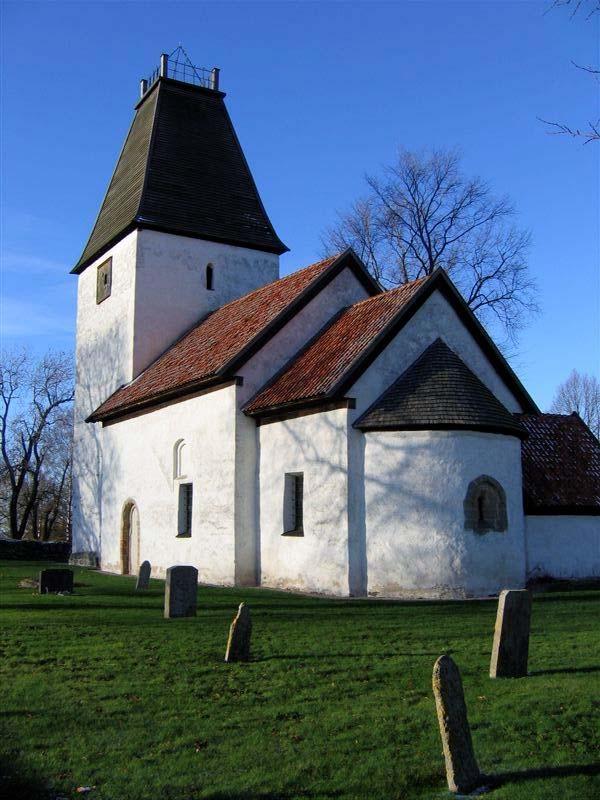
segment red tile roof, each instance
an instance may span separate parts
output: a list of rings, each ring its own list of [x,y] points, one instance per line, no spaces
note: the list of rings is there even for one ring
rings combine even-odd
[[[530,435],[522,444],[522,460],[524,503],[526,513],[587,513],[600,514],[600,443],[578,415],[538,414],[522,414],[517,416]]]
[[[270,382],[253,397],[244,410],[251,415],[301,401],[308,401],[328,398],[353,367],[386,330],[394,319],[427,279],[421,279],[359,302],[344,310],[324,329]]]
[[[212,379],[234,377],[227,372],[247,348],[277,324],[290,308],[326,276],[327,271],[340,265],[346,253],[322,260],[256,290],[215,310],[181,338],[132,382],[117,390],[90,416],[89,421],[95,421],[126,413],[181,391],[203,385]]]

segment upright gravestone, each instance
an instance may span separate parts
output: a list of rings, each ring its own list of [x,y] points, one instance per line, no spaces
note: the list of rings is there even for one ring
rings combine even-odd
[[[460,673],[454,661],[448,656],[444,655],[436,660],[433,670],[433,687],[444,754],[448,786],[451,792],[468,793],[479,785],[481,777],[474,753]]]
[[[175,566],[167,569],[165,591],[164,618],[171,618],[187,617],[196,615],[196,607],[198,572],[194,566]]]
[[[239,607],[238,612],[230,627],[229,636],[226,651],[225,662],[242,661],[248,661],[250,657],[250,645],[252,625],[249,608],[242,602]]]
[[[40,594],[53,593],[73,593],[73,574],[72,570],[66,569],[46,569],[39,572],[39,590]]]
[[[490,677],[523,677],[527,675],[529,641],[531,610],[531,596],[528,590],[503,590],[499,597],[490,668]]]
[[[149,561],[145,560],[140,566],[137,580],[136,585],[136,590],[144,590],[148,589],[151,570],[151,566]]]

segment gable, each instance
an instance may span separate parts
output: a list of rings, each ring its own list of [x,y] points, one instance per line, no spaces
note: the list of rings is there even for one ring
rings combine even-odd
[[[526,411],[538,412],[537,407],[515,374],[444,272],[439,270],[428,278],[416,281],[356,304],[342,312],[296,355],[285,368],[262,388],[243,409],[248,415],[260,417],[284,413],[292,414],[302,409],[349,398],[356,399],[357,408],[364,410],[440,335],[511,412]]]
[[[516,413],[523,411],[523,407],[513,388],[499,373],[495,364],[483,350],[479,342],[468,329],[442,292],[435,289],[407,322],[386,344],[346,393],[355,399],[358,413],[362,413],[411,366],[436,339],[440,338],[462,361],[467,368],[472,372],[509,412]]]

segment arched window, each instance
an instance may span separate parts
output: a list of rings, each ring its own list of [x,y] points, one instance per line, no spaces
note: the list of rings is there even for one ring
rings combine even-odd
[[[489,531],[505,531],[507,527],[506,495],[501,485],[491,476],[481,475],[469,484],[464,502],[465,529],[474,531],[478,533],[485,533]]]
[[[180,439],[175,443],[173,453],[173,475],[174,479],[180,479],[185,477],[188,473],[188,450],[184,440]]]
[[[210,262],[206,267],[206,290],[213,290],[214,269],[212,264]]]

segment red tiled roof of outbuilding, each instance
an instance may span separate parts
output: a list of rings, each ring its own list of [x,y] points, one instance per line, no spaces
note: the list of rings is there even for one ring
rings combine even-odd
[[[184,335],[130,383],[120,388],[95,410],[87,421],[100,421],[134,411],[141,406],[158,403],[176,393],[199,388],[213,380],[232,377],[239,361],[256,342],[269,335],[271,330],[284,323],[286,316],[300,303],[305,302],[342,268],[351,262],[356,265],[360,263],[350,251],[324,259],[258,289],[215,310]],[[356,269],[362,281],[371,285],[370,291],[377,291],[375,283],[359,265]]]
[[[391,322],[427,279],[419,279],[357,303],[343,310],[277,375],[251,399],[244,409],[249,415],[301,401],[314,400],[327,397],[364,353],[386,330]]]
[[[577,414],[568,415],[548,414],[520,414],[518,418],[530,435],[522,444],[523,487],[525,512],[530,514],[559,513],[600,514],[600,443]]]

